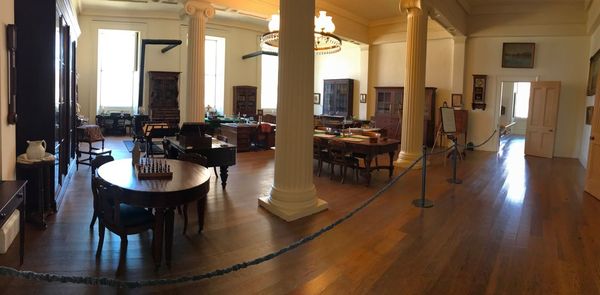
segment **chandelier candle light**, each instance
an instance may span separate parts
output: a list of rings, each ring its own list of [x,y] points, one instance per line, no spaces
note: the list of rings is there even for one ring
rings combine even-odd
[[[340,38],[333,34],[335,27],[331,16],[327,16],[325,11],[319,11],[319,17],[315,16],[314,21],[315,25],[314,32],[314,48],[315,54],[320,55],[335,53],[340,51],[342,42]],[[269,32],[264,34],[261,38],[261,46],[266,50],[272,50],[279,47],[279,33],[280,15],[274,14],[268,24]]]

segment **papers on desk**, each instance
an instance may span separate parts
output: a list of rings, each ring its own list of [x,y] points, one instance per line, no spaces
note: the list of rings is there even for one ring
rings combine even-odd
[[[333,138],[336,136],[334,135],[328,134],[318,133],[313,135],[316,137],[329,138]]]
[[[361,142],[365,140],[363,139],[351,137],[346,137],[344,138],[340,138],[340,140],[351,142]]]
[[[363,139],[367,139],[371,138],[369,136],[359,135],[352,135],[351,137],[356,138]]]

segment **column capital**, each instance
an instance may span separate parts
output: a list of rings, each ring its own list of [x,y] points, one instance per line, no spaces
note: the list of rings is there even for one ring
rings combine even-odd
[[[197,0],[189,0],[185,2],[184,9],[186,13],[191,16],[196,16],[201,17],[201,15],[204,19],[211,18],[215,15],[215,10],[211,3],[205,1]]]
[[[427,1],[423,0],[400,0],[399,6],[399,10],[404,13],[408,13],[411,10],[416,9],[421,11],[424,13],[428,13],[429,7]]]

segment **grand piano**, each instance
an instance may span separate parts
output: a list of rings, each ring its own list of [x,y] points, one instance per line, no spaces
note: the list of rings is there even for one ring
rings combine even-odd
[[[226,187],[228,175],[228,167],[236,164],[236,146],[213,138],[211,140],[212,142],[209,147],[200,147],[184,144],[176,137],[166,137],[165,146],[167,150],[166,151],[170,158],[177,158],[180,153],[197,153],[203,155],[207,158],[207,167],[220,167],[220,174],[222,186],[224,190]]]

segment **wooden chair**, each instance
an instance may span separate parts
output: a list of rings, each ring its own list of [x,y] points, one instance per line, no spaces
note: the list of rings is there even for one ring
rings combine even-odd
[[[349,167],[355,170],[356,181],[358,181],[358,176],[359,162],[357,158],[352,156],[350,151],[347,146],[345,142],[337,140],[330,140],[328,144],[328,150],[331,163],[330,174],[331,172],[330,178],[333,179],[335,165],[340,165],[340,172],[342,175],[341,183],[344,184],[347,168]]]
[[[329,163],[330,167],[331,165],[331,161],[327,147],[327,140],[323,138],[315,137],[313,137],[313,158],[317,160],[317,176],[321,177],[322,165],[323,167],[323,162]]]
[[[108,149],[105,149],[105,140],[103,136],[99,126],[95,125],[85,125],[77,127],[76,131],[77,135],[76,156],[77,156],[76,163],[76,170],[78,170],[79,164],[91,166],[91,163],[94,158],[101,155],[111,155],[112,150]],[[88,150],[81,149],[82,143],[88,143]],[[101,147],[99,148],[92,145],[97,142],[101,142]],[[81,159],[81,154],[87,155],[86,158]]]
[[[91,179],[91,185],[93,197],[93,216],[90,224],[90,228],[94,228],[93,227],[98,216],[98,207],[99,209],[97,191],[95,188],[96,186],[97,177],[96,170],[102,165],[109,162],[113,161],[115,159],[109,155],[101,155],[94,158],[91,162],[91,168],[92,172]]]
[[[273,131],[273,126],[267,123],[262,123],[260,124],[259,124],[256,131],[255,146],[257,147],[261,147],[265,149],[269,148],[268,140],[270,135]]]
[[[140,233],[149,230],[154,230],[155,219],[153,214],[149,211],[143,208],[128,205],[121,202],[119,196],[123,193],[119,188],[105,184],[98,177],[94,184],[98,199],[99,238],[96,256],[98,259],[102,253],[105,231],[106,227],[112,232],[120,236],[121,241],[119,266],[123,265],[125,261],[127,246],[128,243],[127,238],[128,235]],[[156,238],[157,233],[153,232],[153,239]]]
[[[185,161],[197,164],[206,167],[208,161],[206,157],[200,154],[196,153],[183,153],[178,155],[178,160]],[[179,214],[183,213],[184,221],[183,234],[187,233],[186,232],[188,223],[187,204],[185,204],[181,207],[177,207]],[[200,202],[206,202],[206,198],[203,198],[197,202],[198,211],[203,210],[205,204],[201,204]],[[201,232],[201,228],[199,228],[199,232]],[[200,214],[199,216],[198,218],[200,218]]]

